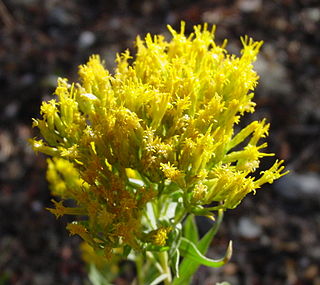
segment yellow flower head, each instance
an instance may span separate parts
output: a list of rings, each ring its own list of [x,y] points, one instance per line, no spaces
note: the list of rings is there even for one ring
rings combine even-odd
[[[227,53],[225,43],[220,47],[214,40],[215,28],[209,29],[207,24],[195,26],[193,34],[186,36],[184,32],[184,22],[179,33],[168,26],[172,37],[169,41],[160,35],[147,35],[144,40],[138,37],[136,41],[137,53],[133,58],[127,50],[116,58],[117,66],[114,74],[108,72],[98,55],[91,56],[88,63],[79,67],[79,82],[70,84],[66,79],[59,79],[53,100],[43,103],[41,110],[42,118],[34,120],[33,126],[39,128],[43,139],[32,139],[31,143],[34,149],[53,157],[48,163],[49,167],[47,176],[53,192],[64,200],[72,198],[75,202],[74,207],[64,207],[62,202],[55,202],[56,209],[50,210],[58,216],[67,214],[78,215],[86,218],[68,226],[70,231],[81,236],[93,247],[104,248],[107,253],[113,248],[129,246],[137,250],[144,248],[143,233],[152,231],[152,244],[165,245],[168,232],[164,227],[154,231],[157,227],[146,215],[148,205],[174,202],[190,213],[195,208],[214,202],[218,205],[216,209],[228,209],[236,207],[247,194],[259,188],[265,183],[271,183],[283,175],[283,168],[278,160],[269,170],[261,171],[261,178],[256,179],[255,171],[259,166],[260,159],[271,154],[261,151],[267,144],[258,142],[268,134],[269,125],[263,121],[255,121],[239,131],[235,131],[235,126],[246,112],[254,112],[253,91],[257,84],[258,76],[252,67],[262,44],[247,37],[241,39],[243,48],[239,57]],[[166,221],[169,225],[173,221],[166,217]]]
[[[172,228],[170,227],[161,227],[158,229],[154,230],[147,234],[147,240],[148,240],[154,245],[160,246],[164,246],[168,237],[168,235],[172,230]]]

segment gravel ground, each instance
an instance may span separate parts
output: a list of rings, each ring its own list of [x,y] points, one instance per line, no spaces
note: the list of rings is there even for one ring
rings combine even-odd
[[[265,43],[255,67],[262,78],[256,94],[257,112],[249,119],[267,117],[272,126],[268,150],[276,152],[279,157],[286,160],[291,173],[276,184],[258,192],[256,196],[247,198],[237,209],[226,213],[223,225],[208,254],[214,258],[223,253],[229,240],[234,240],[234,254],[230,263],[221,269],[200,268],[193,284],[214,284],[218,281],[227,280],[233,285],[320,285],[320,115],[320,32],[320,6],[318,1],[269,0],[198,0],[164,0],[72,1],[50,0],[0,0],[0,236],[0,284],[67,284],[83,284],[86,279],[85,269],[78,250],[79,238],[69,237],[65,229],[66,219],[57,220],[44,209],[50,205],[50,197],[45,178],[45,157],[33,154],[25,140],[36,135],[31,128],[31,118],[37,116],[41,101],[52,93],[58,76],[75,78],[78,65],[85,62],[91,53],[100,53],[111,70],[114,66],[114,55],[130,46],[137,34],[156,33],[166,33],[166,23],[178,27],[181,19],[186,20],[189,31],[196,24],[206,22],[217,25],[216,40],[221,43],[225,37],[229,39],[229,50],[236,53],[239,49],[239,37],[246,34]],[[209,226],[200,220],[201,231]]]

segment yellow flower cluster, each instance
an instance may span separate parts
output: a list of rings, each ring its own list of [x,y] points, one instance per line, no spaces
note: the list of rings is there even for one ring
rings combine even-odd
[[[179,33],[168,26],[173,38],[168,42],[162,35],[152,36],[148,34],[143,41],[138,37],[136,41],[137,53],[133,60],[128,50],[117,57],[117,67],[114,74],[108,73],[98,55],[91,56],[87,64],[79,67],[80,82],[69,84],[67,79],[59,79],[54,99],[41,105],[42,119],[35,119],[33,125],[39,128],[43,139],[35,139],[31,142],[35,151],[40,151],[54,158],[48,160],[48,177],[53,193],[62,198],[51,211],[58,216],[68,214],[86,217],[68,225],[69,232],[79,235],[94,248],[103,248],[108,255],[114,248],[128,246],[137,250],[143,248],[145,233],[157,233],[154,244],[165,245],[168,233],[158,224],[153,228],[142,222],[147,202],[164,197],[182,203],[186,213],[202,213],[203,206],[215,202],[214,210],[235,208],[247,194],[284,175],[282,163],[278,161],[268,170],[261,172],[261,178],[255,178],[261,157],[271,155],[260,151],[267,145],[258,141],[267,135],[269,126],[264,120],[253,122],[239,132],[235,132],[235,126],[246,112],[253,112],[255,104],[252,100],[258,77],[252,65],[262,44],[246,37],[242,38],[243,47],[240,57],[228,54],[223,43],[221,47],[214,42],[214,29],[209,30],[206,24],[194,27],[194,32],[187,37],[184,33],[184,22]],[[70,207],[64,206],[66,199],[72,199],[77,203]],[[182,199],[170,198],[171,192],[179,192]]]
[[[168,232],[169,234],[172,230],[172,228],[170,227],[161,227],[148,233],[145,238],[146,241],[150,241],[152,244],[160,246],[164,246],[168,237]]]

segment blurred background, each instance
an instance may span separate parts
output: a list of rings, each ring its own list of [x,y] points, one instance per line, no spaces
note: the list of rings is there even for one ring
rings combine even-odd
[[[255,195],[249,195],[237,209],[227,212],[221,229],[208,254],[212,257],[221,257],[230,238],[234,243],[233,259],[222,269],[201,268],[195,277],[194,284],[214,284],[219,281],[228,281],[233,285],[320,285],[320,277],[320,68],[320,4],[318,0],[120,0],[76,0],[0,0],[0,284],[65,285],[85,284],[86,271],[78,249],[80,240],[76,237],[69,237],[65,228],[66,218],[57,220],[45,208],[51,205],[49,192],[45,177],[46,162],[44,156],[33,154],[26,140],[38,134],[31,128],[31,118],[38,116],[41,101],[52,95],[58,76],[76,80],[78,65],[84,63],[92,53],[100,54],[109,69],[113,70],[115,54],[128,48],[134,49],[133,41],[138,34],[143,36],[148,32],[168,35],[166,24],[179,28],[180,20],[186,20],[188,33],[194,24],[206,22],[217,25],[216,42],[221,44],[225,38],[229,39],[228,50],[239,55],[240,45],[239,37],[246,34],[257,40],[264,40],[264,45],[255,66],[261,78],[255,97],[257,108],[256,114],[246,117],[245,121],[266,117],[271,124],[269,150],[285,161],[290,173],[272,186],[266,186]],[[115,284],[128,284],[125,276]],[[201,230],[205,230],[208,225],[200,221]]]

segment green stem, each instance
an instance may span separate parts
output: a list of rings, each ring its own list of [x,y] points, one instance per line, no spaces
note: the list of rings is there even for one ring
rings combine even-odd
[[[175,220],[173,226],[175,226],[181,222],[184,218],[186,214],[186,210],[184,210],[180,212],[175,218]]]
[[[143,257],[141,254],[137,256],[136,259],[137,276],[138,285],[144,285],[144,281],[143,268]]]
[[[167,278],[164,281],[164,285],[170,285],[172,280],[171,272],[170,268],[168,264],[168,255],[167,251],[164,251],[159,253],[160,264],[161,264],[163,271],[163,273],[167,274]]]

